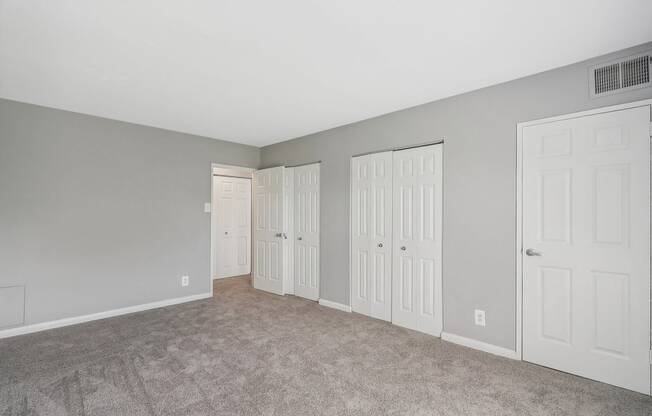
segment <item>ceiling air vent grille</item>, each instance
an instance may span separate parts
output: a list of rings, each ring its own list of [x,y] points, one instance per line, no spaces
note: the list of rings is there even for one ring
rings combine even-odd
[[[590,93],[591,97],[596,97],[618,93],[652,86],[650,77],[652,62],[652,53],[647,53],[626,58],[616,61],[591,67],[590,72]]]
[[[613,64],[594,69],[595,89],[594,87],[595,94],[601,94],[619,89],[621,88],[620,77],[620,64]]]

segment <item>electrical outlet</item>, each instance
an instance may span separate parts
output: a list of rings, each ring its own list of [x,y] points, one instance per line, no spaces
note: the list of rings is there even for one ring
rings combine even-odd
[[[210,213],[211,211],[211,203],[204,203],[204,212],[206,213]]]
[[[189,276],[182,276],[181,281],[181,285],[184,287],[189,285]]]
[[[475,325],[482,326],[486,326],[485,313],[485,311],[476,309],[474,312],[475,324]]]

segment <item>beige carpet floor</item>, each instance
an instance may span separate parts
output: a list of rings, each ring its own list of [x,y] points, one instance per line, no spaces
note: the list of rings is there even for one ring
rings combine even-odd
[[[217,281],[214,298],[23,336],[0,340],[0,415],[414,415],[652,415],[652,398],[523,362],[518,362],[466,348],[364,316],[337,311],[292,296],[280,297],[253,290],[245,278]]]

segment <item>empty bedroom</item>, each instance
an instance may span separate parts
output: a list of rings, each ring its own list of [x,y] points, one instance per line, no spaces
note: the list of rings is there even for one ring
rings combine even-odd
[[[0,416],[229,415],[652,416],[651,270],[652,4],[649,0],[455,1],[338,0],[212,1],[0,0]]]

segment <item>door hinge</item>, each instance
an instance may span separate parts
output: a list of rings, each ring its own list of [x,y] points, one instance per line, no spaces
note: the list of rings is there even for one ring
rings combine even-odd
[[[652,122],[651,120],[649,127],[650,138],[651,136],[652,138]]]
[[[652,350],[650,350],[649,353],[649,362],[652,366]]]

